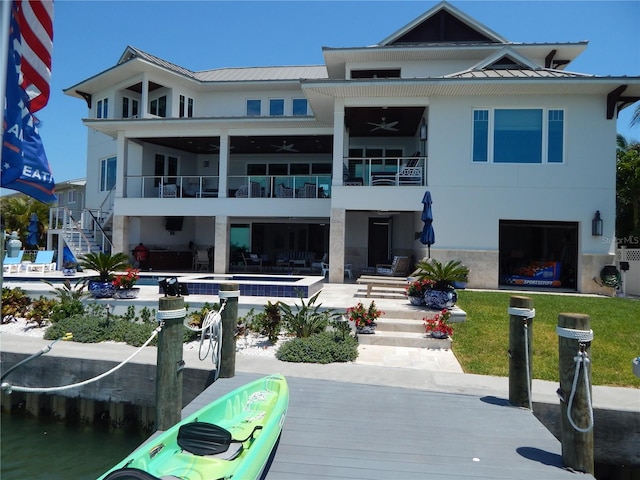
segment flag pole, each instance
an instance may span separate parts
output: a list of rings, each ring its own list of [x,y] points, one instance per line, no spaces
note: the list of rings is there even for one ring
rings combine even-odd
[[[2,107],[2,128],[0,126],[1,138],[4,138],[4,116],[6,92],[6,86],[7,68],[9,44],[9,30],[12,2],[12,0],[0,0],[1,5],[0,16],[1,20],[0,29],[0,104]],[[2,148],[0,148],[0,164],[2,160]]]

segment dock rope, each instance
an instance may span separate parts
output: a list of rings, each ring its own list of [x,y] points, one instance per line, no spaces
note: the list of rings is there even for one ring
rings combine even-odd
[[[594,423],[593,408],[590,391],[588,368],[590,360],[585,349],[585,344],[593,340],[593,330],[578,330],[557,326],[556,331],[559,337],[578,340],[579,346],[579,350],[574,358],[575,368],[571,391],[567,407],[567,418],[572,427],[577,431],[583,433],[589,432],[593,427]],[[589,416],[587,427],[579,427],[575,422],[572,416],[572,411],[573,403],[581,370],[582,368]]]
[[[528,319],[535,318],[535,309],[513,307],[509,305],[508,310],[508,314],[510,315],[523,317],[523,324],[525,344],[525,361],[527,381],[527,387],[529,410],[533,413],[532,400],[532,394],[531,383],[532,381],[530,369],[528,329]]]
[[[221,353],[222,345],[222,313],[226,305],[226,301],[221,301],[221,308],[217,311],[213,310],[208,312],[204,319],[200,328],[195,328],[185,324],[187,328],[195,332],[200,332],[199,360],[203,361],[211,354],[212,363],[215,365],[215,376],[214,381],[217,380],[220,368]],[[202,354],[205,336],[209,339],[206,352]]]
[[[149,344],[158,334],[161,330],[164,324],[162,322],[152,333],[148,340],[131,355],[121,363],[110,370],[90,379],[85,380],[77,383],[63,386],[51,387],[33,387],[13,386],[7,383],[2,383],[1,388],[9,393],[13,391],[31,393],[47,393],[61,391],[83,386],[99,380],[115,372],[124,366]]]

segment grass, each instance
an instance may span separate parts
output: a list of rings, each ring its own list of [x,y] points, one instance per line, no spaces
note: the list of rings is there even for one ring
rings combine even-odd
[[[524,296],[532,299],[536,314],[533,320],[532,378],[551,381],[559,381],[558,366],[558,337],[555,331],[559,313],[564,312],[585,314],[589,316],[594,336],[591,347],[591,384],[599,385],[640,388],[640,379],[632,373],[632,360],[640,354],[640,303],[637,299],[525,293]],[[500,376],[508,376],[509,360],[507,352],[509,345],[509,317],[507,310],[512,292],[482,292],[459,290],[457,305],[467,313],[467,322],[454,324],[454,337],[453,350],[465,373]]]

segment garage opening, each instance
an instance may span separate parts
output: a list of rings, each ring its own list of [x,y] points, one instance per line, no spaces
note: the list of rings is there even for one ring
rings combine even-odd
[[[519,220],[499,220],[499,262],[500,286],[519,286],[553,288],[576,290],[577,286],[578,222],[525,221]]]

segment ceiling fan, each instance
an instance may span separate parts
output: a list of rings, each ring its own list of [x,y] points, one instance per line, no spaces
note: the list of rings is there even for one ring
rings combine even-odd
[[[400,122],[398,121],[394,121],[387,123],[385,117],[381,117],[381,123],[369,122],[367,123],[372,126],[375,127],[370,130],[372,132],[377,130],[394,131],[398,131],[398,129],[394,127]]]
[[[283,141],[282,145],[269,145],[272,147],[277,148],[276,152],[293,152],[295,153],[299,151],[292,147],[294,147],[294,143],[287,144],[287,142]]]

